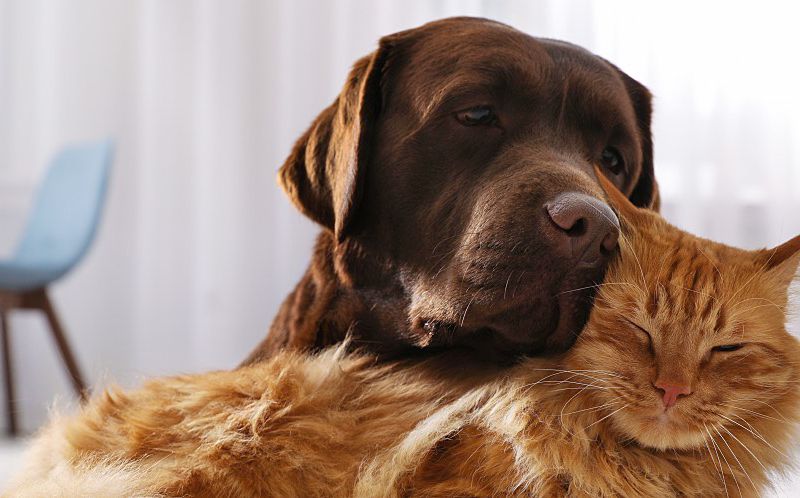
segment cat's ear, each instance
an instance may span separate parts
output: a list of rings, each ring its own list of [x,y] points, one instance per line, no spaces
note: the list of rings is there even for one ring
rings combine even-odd
[[[599,183],[606,195],[609,203],[621,217],[631,222],[635,223],[642,220],[652,214],[646,210],[635,205],[605,176],[599,167],[595,165],[595,173]]]
[[[760,251],[760,255],[767,272],[779,279],[782,284],[788,287],[792,282],[796,275],[800,261],[800,235],[795,237],[774,248]]]

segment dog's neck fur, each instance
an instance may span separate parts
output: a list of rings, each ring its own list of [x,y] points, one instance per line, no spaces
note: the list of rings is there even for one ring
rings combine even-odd
[[[387,262],[373,256],[357,240],[349,239],[337,244],[331,231],[325,229],[318,235],[310,265],[293,291],[286,297],[273,321],[268,335],[242,364],[247,365],[269,358],[283,348],[311,348],[315,350],[342,341],[348,334],[352,336],[354,346],[362,346],[381,355],[409,350],[408,342],[402,339],[410,335],[407,314],[408,297],[396,276],[398,272]]]

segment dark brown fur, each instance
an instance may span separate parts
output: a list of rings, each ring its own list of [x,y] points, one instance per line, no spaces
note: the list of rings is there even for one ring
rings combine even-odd
[[[578,47],[563,42],[533,38],[507,26],[483,19],[450,18],[382,38],[376,51],[356,63],[340,95],[297,141],[278,178],[296,207],[322,227],[308,271],[283,304],[266,339],[244,363],[254,363],[285,347],[316,349],[341,341],[349,331],[356,344],[380,353],[402,353],[414,348],[438,348],[466,344],[487,353],[537,353],[548,347],[563,349],[571,344],[587,318],[593,291],[563,292],[600,282],[606,265],[588,268],[559,256],[553,248],[554,227],[544,214],[544,204],[560,193],[572,191],[603,198],[591,170],[605,146],[614,145],[626,157],[626,171],[608,176],[637,206],[658,206],[657,188],[653,176],[649,91],[611,64]],[[492,126],[464,127],[453,116],[477,105],[491,105],[499,117]]]

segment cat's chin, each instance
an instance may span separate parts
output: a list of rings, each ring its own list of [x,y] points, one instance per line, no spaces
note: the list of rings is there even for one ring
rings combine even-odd
[[[646,414],[626,414],[615,418],[617,428],[643,446],[659,450],[689,450],[705,447],[706,438],[703,432],[687,421],[682,416],[671,413],[660,412],[654,415],[650,413]]]

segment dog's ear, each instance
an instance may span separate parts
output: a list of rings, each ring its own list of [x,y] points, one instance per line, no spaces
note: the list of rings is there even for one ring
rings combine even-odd
[[[300,211],[313,220],[333,231],[338,242],[345,238],[362,193],[366,163],[369,159],[375,123],[381,111],[382,99],[381,82],[383,70],[394,45],[389,37],[381,40],[378,50],[355,63],[341,92],[333,104],[324,110],[295,144],[289,156],[278,172],[278,182]]]
[[[660,208],[660,199],[658,186],[654,175],[653,156],[653,148],[651,128],[652,106],[651,102],[652,98],[647,88],[620,70],[616,68],[622,78],[634,108],[641,140],[642,156],[642,163],[641,172],[636,184],[629,197],[634,205],[651,209],[657,212]]]

